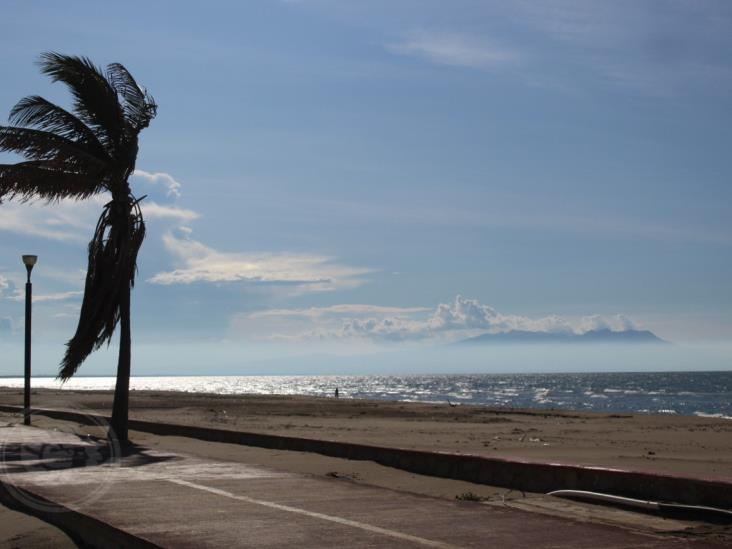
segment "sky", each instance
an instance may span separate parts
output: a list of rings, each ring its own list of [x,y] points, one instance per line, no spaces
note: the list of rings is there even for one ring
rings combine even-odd
[[[158,116],[142,134],[133,191],[141,196],[148,227],[133,296],[134,372],[267,372],[274,360],[280,373],[359,370],[361,357],[372,357],[364,368],[420,369],[427,351],[479,333],[516,329],[581,333],[591,329],[648,329],[677,346],[654,360],[638,353],[621,359],[629,369],[732,367],[732,5],[723,0],[612,1],[251,0],[245,1],[105,3],[5,0],[0,21],[0,121],[20,98],[35,93],[68,107],[68,91],[38,73],[38,54],[49,51],[90,56],[98,65],[121,61],[159,103]],[[22,355],[24,269],[19,255],[35,252],[33,329],[38,371],[52,375],[77,322],[86,265],[86,246],[106,197],[98,196],[85,202],[0,204],[0,348],[6,357],[0,375],[14,375]],[[113,372],[114,346],[100,352],[79,373]],[[612,368],[621,360],[581,355],[572,368]],[[538,357],[521,362],[493,359],[491,369],[550,367]],[[448,367],[443,359],[423,368],[437,372]],[[419,351],[409,364],[401,359],[408,348]],[[482,369],[486,361],[479,357],[464,369]],[[714,351],[680,353],[679,346]],[[551,368],[570,368],[560,357]],[[18,161],[1,153],[0,162]]]

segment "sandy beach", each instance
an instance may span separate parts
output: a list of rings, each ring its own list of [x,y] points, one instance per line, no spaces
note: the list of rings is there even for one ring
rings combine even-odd
[[[732,477],[732,420],[667,414],[610,414],[566,411],[498,409],[474,406],[287,396],[229,396],[164,392],[136,391],[131,394],[130,414],[132,418],[273,434],[281,434],[398,447],[523,458],[709,476]],[[33,395],[33,406],[78,409],[104,414],[111,410],[111,391],[85,392],[38,390]],[[0,389],[0,403],[22,404],[22,392],[16,389]]]

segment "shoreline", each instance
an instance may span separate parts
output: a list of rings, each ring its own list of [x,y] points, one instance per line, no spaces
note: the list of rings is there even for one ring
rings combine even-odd
[[[130,395],[138,395],[142,397],[161,396],[161,397],[180,398],[187,396],[205,399],[259,399],[257,398],[291,400],[318,400],[342,402],[359,402],[379,404],[442,406],[480,410],[499,415],[559,416],[576,418],[595,415],[604,417],[615,416],[621,417],[642,416],[705,418],[729,420],[732,416],[699,412],[692,414],[683,414],[665,411],[593,410],[581,410],[573,408],[497,405],[469,402],[462,402],[449,399],[436,400],[375,398],[345,395],[341,394],[337,399],[332,395],[291,394],[287,393],[224,393],[163,389],[130,389]],[[53,395],[62,397],[67,394],[107,395],[113,397],[114,389],[68,387],[64,388],[31,387],[32,395]],[[23,387],[7,386],[0,384],[0,399],[3,395],[21,391]]]
[[[492,409],[589,412],[627,414],[661,414],[732,419],[732,371],[710,371],[693,372],[609,372],[542,374],[521,373],[515,374],[341,375],[236,375],[132,376],[130,390],[135,393],[156,392],[176,392],[211,398],[220,395],[244,398],[257,396],[306,397],[332,397],[335,389],[339,388],[341,399],[372,400],[382,402],[392,402],[486,407]],[[110,391],[114,388],[115,376],[76,376],[63,385],[52,376],[35,376],[31,382],[33,390],[82,391]],[[23,387],[23,378],[16,376],[0,377],[0,387],[19,389]]]
[[[347,374],[300,374],[296,373],[284,374],[257,373],[249,374],[200,374],[196,373],[175,375],[162,373],[150,374],[135,374],[132,378],[163,377],[367,377],[372,376],[395,377],[454,376],[524,376],[547,375],[577,375],[608,374],[671,374],[722,373],[732,373],[731,369],[691,370],[605,370],[583,371],[537,371],[515,372],[508,371],[486,372],[442,372],[436,373],[420,372],[380,374],[369,373]],[[75,378],[101,378],[105,377],[114,378],[112,374],[86,374]],[[16,378],[21,380],[23,376],[13,375],[0,375],[0,379]],[[33,378],[56,378],[56,375],[34,375]]]

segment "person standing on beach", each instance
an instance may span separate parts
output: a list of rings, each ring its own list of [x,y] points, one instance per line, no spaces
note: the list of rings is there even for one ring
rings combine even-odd
[[[337,386],[334,393],[335,397],[335,398],[339,398],[339,390]]]

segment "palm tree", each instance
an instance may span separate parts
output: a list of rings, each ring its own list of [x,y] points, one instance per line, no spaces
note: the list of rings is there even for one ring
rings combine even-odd
[[[0,165],[0,203],[4,199],[57,201],[64,198],[81,200],[102,192],[111,193],[111,200],[104,207],[88,249],[88,266],[83,300],[76,334],[69,340],[57,377],[64,381],[70,379],[89,354],[111,340],[118,321],[121,325],[118,367],[110,431],[121,441],[127,441],[129,386],[131,361],[130,294],[136,271],[136,259],[145,234],[145,227],[137,198],[132,195],[128,180],[134,170],[138,149],[138,135],[156,115],[157,106],[152,98],[121,64],[109,64],[105,73],[87,58],[44,52],[39,63],[42,73],[67,85],[73,97],[73,114],[37,95],[25,97],[11,109],[8,126],[0,126],[0,150],[20,154],[26,159],[22,162]]]

